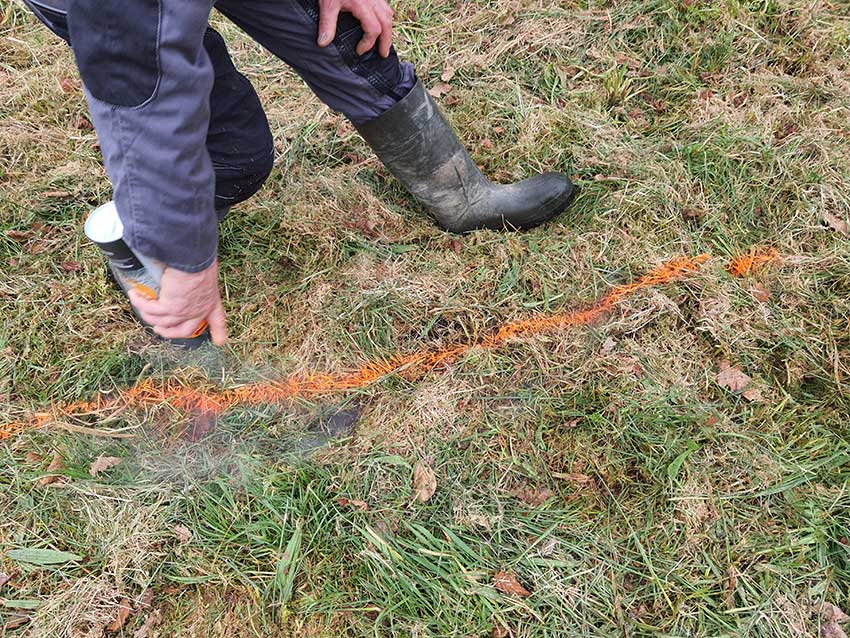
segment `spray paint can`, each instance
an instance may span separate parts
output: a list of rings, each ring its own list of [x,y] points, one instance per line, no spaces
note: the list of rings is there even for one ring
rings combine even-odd
[[[160,284],[165,267],[161,262],[134,252],[123,240],[123,226],[113,201],[109,201],[92,211],[87,218],[84,225],[85,234],[108,258],[108,272],[118,287],[126,294],[132,288],[149,299],[157,299],[160,289]],[[186,348],[193,348],[201,345],[209,340],[209,334],[205,320],[190,338],[168,339],[169,343]],[[143,325],[148,326],[133,308],[134,314]]]

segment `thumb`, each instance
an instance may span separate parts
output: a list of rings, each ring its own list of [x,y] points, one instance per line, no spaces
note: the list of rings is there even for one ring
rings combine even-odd
[[[330,44],[334,38],[340,9],[340,4],[339,0],[329,0],[326,2],[320,2],[319,32],[318,43],[320,47],[324,47]]]
[[[220,299],[217,304],[207,319],[211,337],[214,344],[218,346],[224,345],[227,341],[226,316]]]

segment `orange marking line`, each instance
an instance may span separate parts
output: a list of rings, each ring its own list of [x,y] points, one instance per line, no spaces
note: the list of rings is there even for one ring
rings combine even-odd
[[[440,349],[425,349],[408,354],[394,354],[386,358],[369,362],[354,370],[335,374],[325,373],[294,375],[278,382],[264,382],[223,390],[198,389],[183,385],[173,380],[143,380],[113,398],[105,399],[100,395],[93,401],[54,405],[51,411],[32,414],[29,421],[0,425],[0,441],[28,429],[47,425],[54,417],[69,417],[106,412],[114,413],[127,407],[142,408],[166,403],[183,412],[199,411],[216,416],[233,407],[275,404],[297,398],[365,388],[389,374],[402,372],[421,373],[455,360],[475,348],[495,348],[512,339],[592,323],[619,302],[641,290],[669,283],[696,271],[710,258],[705,254],[694,257],[681,257],[670,260],[631,283],[615,286],[595,303],[585,309],[506,322],[494,332],[472,343],[455,345]],[[743,276],[755,269],[778,258],[778,253],[772,250],[752,253],[734,260],[725,267],[733,276]]]

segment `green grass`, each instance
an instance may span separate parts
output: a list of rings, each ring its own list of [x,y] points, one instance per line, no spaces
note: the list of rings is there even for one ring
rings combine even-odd
[[[362,391],[292,405],[230,411],[201,442],[187,441],[188,419],[165,407],[80,423],[130,434],[119,440],[48,428],[0,441],[0,572],[13,575],[0,589],[0,636],[101,637],[125,598],[139,608],[116,636],[134,636],[147,623],[149,636],[632,636],[779,637],[820,635],[828,603],[850,611],[850,243],[822,220],[825,212],[850,221],[850,27],[846,2],[522,2],[418,3],[406,0],[396,7],[398,47],[430,87],[448,65],[456,70],[446,111],[483,170],[505,182],[543,170],[566,171],[582,189],[569,214],[522,236],[484,232],[453,240],[435,228],[339,116],[322,107],[293,73],[222,22],[234,59],[254,83],[268,111],[278,150],[277,166],[260,194],[232,212],[221,228],[220,258],[231,343],[221,357],[177,358],[150,344],[105,278],[101,258],[82,236],[81,219],[110,194],[93,131],[75,126],[85,107],[69,52],[16,4],[0,2],[0,420],[7,421],[57,400],[87,399],[131,385],[139,376],[227,386],[302,370],[339,370],[375,357],[474,338],[504,320],[579,307],[673,255],[709,253],[719,258],[687,281],[639,293],[592,327],[521,339],[494,351],[473,351],[447,368],[413,380],[394,375]],[[359,407],[362,415],[352,436],[318,449],[307,428],[330,404]],[[756,245],[775,247],[785,258],[748,279],[729,277],[719,262]],[[754,403],[717,385],[718,363],[725,358],[748,374],[765,399]],[[428,503],[411,502],[413,468],[418,461],[435,468],[439,489]],[[78,554],[79,560],[41,566],[14,560],[6,552],[26,547]],[[492,576],[511,571],[532,594],[522,599],[496,591]],[[119,457],[121,464],[92,479],[89,466],[99,455]],[[61,480],[45,486],[41,481],[55,452],[62,458]],[[523,502],[523,490],[551,490],[542,505]],[[770,291],[766,302],[753,298],[753,286]],[[340,498],[367,502],[362,512]]]

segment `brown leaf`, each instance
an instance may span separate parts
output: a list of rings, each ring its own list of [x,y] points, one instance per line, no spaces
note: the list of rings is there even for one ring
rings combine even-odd
[[[716,378],[717,383],[722,387],[726,388],[733,392],[739,392],[748,386],[752,379],[740,370],[737,366],[731,366],[728,361],[724,360],[719,363],[719,371]]]
[[[428,92],[431,96],[435,98],[439,98],[449,93],[452,89],[451,85],[444,83],[438,83],[428,90]]]
[[[638,60],[629,57],[623,54],[619,54],[615,56],[615,61],[618,65],[622,65],[627,67],[632,70],[638,70],[642,65]]]
[[[453,95],[446,95],[443,100],[444,104],[448,106],[453,106],[459,103],[460,99],[457,97]]]
[[[361,500],[349,499],[345,497],[335,499],[339,505],[343,507],[350,506],[355,508],[361,512],[366,512],[369,508],[368,504],[364,501]]]
[[[128,598],[122,598],[119,604],[119,610],[116,618],[106,626],[105,630],[110,633],[116,633],[123,627],[129,617],[133,613],[133,609]]]
[[[535,507],[540,505],[556,495],[553,490],[543,487],[537,487],[525,486],[510,493],[521,501]]]
[[[827,211],[822,211],[822,219],[834,230],[844,236],[850,236],[850,227],[846,221],[837,216],[832,214]]]
[[[837,606],[830,603],[824,603],[820,611],[821,616],[825,622],[845,623],[850,622],[850,617],[846,614]]]
[[[451,80],[455,75],[455,69],[447,65],[444,70],[440,77],[442,81],[447,83],[451,81]]]
[[[415,8],[410,8],[407,12],[407,19],[413,22],[417,22],[418,18],[417,12]]]
[[[6,236],[13,240],[18,241],[25,241],[33,237],[32,231],[9,230],[5,232]]]
[[[93,130],[93,126],[91,122],[85,117],[81,115],[77,119],[75,123],[75,128],[82,130]]]
[[[67,273],[80,271],[82,267],[79,262],[68,260],[70,261],[65,261],[60,264],[60,269]]]
[[[756,388],[750,388],[742,392],[742,396],[747,400],[751,402],[758,403],[765,403],[766,401],[760,389]]]
[[[847,634],[841,626],[834,621],[828,621],[821,625],[820,633],[822,638],[847,638]]]
[[[68,93],[77,90],[78,86],[77,82],[73,78],[69,78],[59,78],[59,86],[63,93]]]
[[[215,415],[210,412],[199,410],[194,410],[191,415],[191,428],[185,433],[185,438],[192,442],[198,442],[208,435],[214,428],[217,422]]]
[[[180,543],[186,543],[190,541],[193,535],[191,531],[186,527],[182,525],[175,525],[172,530],[176,537]]]
[[[492,149],[494,146],[492,142],[489,138],[485,136],[482,140],[481,142],[481,146],[486,149]]]
[[[735,605],[735,601],[734,597],[738,581],[737,572],[734,566],[730,566],[726,575],[725,584],[726,592],[724,598],[724,603],[727,609],[732,610]]]
[[[414,467],[413,476],[413,500],[423,503],[428,501],[436,491],[437,483],[435,472],[430,466],[422,462],[417,462]]]
[[[43,457],[36,453],[32,452],[28,452],[25,456],[25,461],[28,463],[39,463],[43,461]]]
[[[2,587],[11,580],[11,576],[8,574],[4,572],[0,572],[0,587]]]
[[[529,591],[519,583],[515,575],[511,573],[499,571],[494,574],[493,581],[494,587],[500,592],[521,597],[527,597],[531,595]]]
[[[755,283],[750,288],[750,292],[754,299],[760,302],[764,302],[768,301],[771,295],[770,289],[760,284]]]
[[[58,452],[54,452],[51,462],[46,469],[47,475],[40,477],[37,481],[38,486],[44,486],[52,484],[63,478],[64,477],[52,473],[56,473],[63,469],[64,467],[61,456]]]
[[[516,22],[516,16],[512,13],[507,13],[500,21],[501,26],[510,26]]]
[[[116,457],[112,457],[100,455],[91,464],[89,472],[91,477],[94,478],[101,472],[114,467],[121,463],[121,459]]]
[[[510,634],[510,630],[506,627],[496,624],[492,629],[491,634],[492,638],[507,638]]]
[[[449,247],[453,252],[457,253],[461,253],[463,249],[463,243],[459,240],[455,238],[449,239]]]
[[[552,477],[581,485],[586,485],[592,483],[593,481],[592,477],[581,473],[552,473]]]
[[[3,627],[3,631],[10,631],[18,628],[28,623],[32,619],[28,616],[23,616],[7,621]]]
[[[153,638],[156,634],[156,628],[162,623],[162,616],[160,610],[155,610],[148,614],[142,626],[137,629],[133,635],[134,638]]]
[[[59,190],[53,190],[51,191],[46,191],[41,195],[46,198],[66,198],[71,196],[71,193],[69,191]]]

